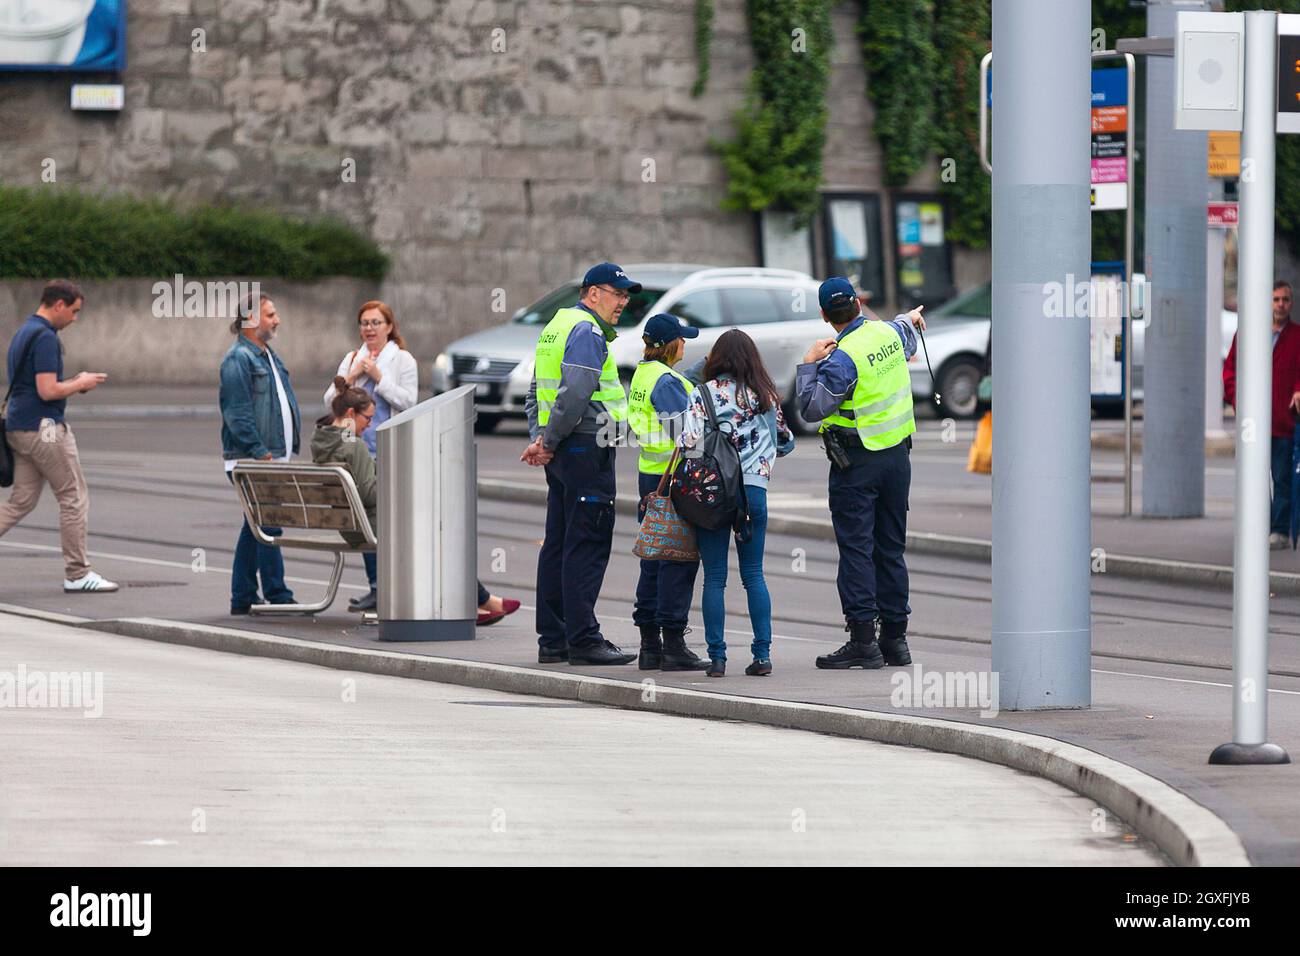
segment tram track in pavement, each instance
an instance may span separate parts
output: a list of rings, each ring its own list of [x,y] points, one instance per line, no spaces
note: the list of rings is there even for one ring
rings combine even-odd
[[[92,532],[90,537],[119,543],[180,552],[185,559],[172,561],[125,554],[115,555],[119,559],[134,559],[149,564],[189,568],[191,549],[200,545],[211,555],[233,558],[233,547],[169,540],[158,537],[111,532]],[[1093,648],[1093,656],[1097,658],[1231,672],[1231,665],[1166,655],[1157,655],[1134,652],[1119,653]],[[831,632],[835,636],[821,637],[784,636],[791,639],[834,644],[841,642],[842,622],[775,610],[772,622],[781,627],[809,628]],[[991,638],[912,628],[910,637],[976,646],[991,646]],[[1171,618],[1158,618],[1111,610],[1094,610],[1093,617],[1185,627],[1196,623]],[[497,575],[491,580],[494,587],[535,594],[535,580]],[[914,588],[912,593],[952,601],[972,601],[990,605],[991,597],[962,595],[936,590]],[[485,542],[536,543],[536,535],[505,534],[489,529],[481,536]],[[325,574],[333,563],[307,553],[294,552],[291,559],[295,566],[309,566]],[[58,551],[53,545],[36,546],[12,541],[0,543],[0,558],[8,550],[31,549]],[[769,570],[767,576],[808,584],[808,575]],[[57,542],[57,526],[25,524],[26,530],[41,532]],[[1269,669],[1270,676],[1300,678],[1300,670],[1274,666]],[[933,572],[912,568],[912,577],[953,577],[945,572]],[[808,561],[829,568],[835,565],[834,559],[808,556]],[[1281,637],[1300,637],[1300,632],[1274,629],[1271,634]],[[1193,602],[1188,607],[1206,607],[1229,612],[1230,607]],[[963,575],[970,583],[987,583],[988,579],[977,575]],[[728,613],[735,620],[748,620],[742,609]],[[1199,628],[1222,631],[1222,625],[1197,623]],[[324,579],[299,578],[306,583],[324,583]],[[1116,599],[1132,599],[1133,595],[1113,594]],[[1300,616],[1286,612],[1273,612],[1289,618]],[[693,610],[699,612],[698,598],[693,604]],[[510,526],[518,528],[518,521],[512,521]]]

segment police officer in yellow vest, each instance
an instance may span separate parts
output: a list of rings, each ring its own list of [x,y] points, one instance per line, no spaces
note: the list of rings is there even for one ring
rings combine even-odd
[[[796,388],[799,408],[806,421],[822,421],[821,431],[830,461],[829,504],[839,552],[838,589],[850,639],[835,652],[816,658],[816,667],[826,669],[871,668],[912,663],[906,637],[908,615],[908,577],[904,556],[910,473],[911,434],[915,431],[908,360],[917,351],[913,327],[925,329],[920,307],[889,322],[868,320],[861,315],[859,299],[848,279],[834,276],[821,284],[818,297],[823,317],[838,335],[815,343],[797,369]]]
[[[534,374],[526,402],[531,442],[520,460],[546,469],[548,492],[545,538],[538,557],[536,622],[540,663],[619,665],[630,663],[637,655],[625,653],[604,638],[594,612],[610,555],[615,516],[615,443],[627,418],[627,398],[608,348],[625,305],[642,287],[611,262],[592,267],[583,279],[579,301],[572,307],[559,309],[541,333],[536,347]]]
[[[643,331],[644,359],[637,367],[629,388],[629,422],[639,445],[639,497],[638,522],[645,516],[645,497],[656,489],[667,470],[680,438],[682,422],[694,384],[671,367],[683,359],[686,339],[698,337],[699,331],[670,314],[662,313],[649,317]],[[704,670],[709,664],[688,649],[684,638],[699,562],[642,561],[633,618],[641,637],[639,669],[669,671]]]

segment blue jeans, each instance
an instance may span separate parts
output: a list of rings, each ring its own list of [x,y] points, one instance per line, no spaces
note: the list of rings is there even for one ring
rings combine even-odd
[[[770,659],[771,627],[771,603],[762,568],[767,522],[767,489],[762,487],[746,486],[752,530],[750,541],[737,544],[741,580],[746,592],[753,637],[751,651],[754,659]],[[698,541],[704,572],[703,597],[703,613],[709,658],[726,661],[725,626],[725,589],[728,571],[729,543],[734,534],[729,526],[716,530],[698,529]]]
[[[1281,534],[1289,538],[1291,519],[1292,459],[1294,448],[1294,437],[1275,437],[1271,438],[1271,460],[1272,490],[1270,532]]]
[[[258,596],[258,578],[260,574],[262,594],[266,603],[292,603],[294,599],[293,592],[285,585],[283,557],[280,548],[261,544],[254,536],[245,518],[242,525],[234,555],[232,571],[232,590],[231,609],[244,608],[260,602]],[[263,527],[263,531],[270,536],[278,536],[281,532],[279,528]],[[227,472],[228,479],[233,483],[233,476]]]
[[[279,548],[262,544],[256,540],[246,520],[242,526],[234,556],[232,572],[231,608],[245,608],[255,603],[260,603],[258,597],[258,579],[260,575],[262,593],[267,603],[292,603],[294,599],[293,592],[285,585],[283,556]],[[277,536],[281,533],[279,528],[264,527],[262,531],[271,536]]]

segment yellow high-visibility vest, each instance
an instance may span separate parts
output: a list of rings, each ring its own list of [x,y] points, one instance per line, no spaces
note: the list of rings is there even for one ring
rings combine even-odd
[[[535,363],[536,395],[539,425],[546,426],[558,394],[562,373],[561,369],[565,347],[570,333],[580,322],[588,322],[600,330],[600,326],[587,311],[577,308],[562,308],[543,329],[536,346]],[[607,350],[597,389],[591,397],[592,401],[601,405],[612,421],[624,421],[627,417],[627,399],[612,357]]]
[[[858,328],[841,339],[837,347],[854,361],[857,372],[857,384],[835,413],[823,419],[822,430],[832,425],[855,430],[865,447],[870,450],[883,450],[899,444],[916,431],[910,377],[903,343],[896,329],[889,323],[867,320]]]
[[[671,375],[681,382],[689,396],[695,387],[688,379],[661,361],[640,362],[632,379],[629,391],[629,410],[628,421],[640,444],[639,469],[641,473],[663,475],[676,447],[675,437],[662,429],[663,420],[652,402],[652,392],[663,375]]]

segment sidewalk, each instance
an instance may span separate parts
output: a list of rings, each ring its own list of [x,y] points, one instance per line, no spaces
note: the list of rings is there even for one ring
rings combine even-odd
[[[1206,455],[1206,516],[1187,519],[1143,518],[1140,444],[1143,421],[1135,420],[1133,517],[1122,518],[1122,420],[1093,421],[1092,561],[1094,572],[1225,588],[1232,587],[1234,459],[1230,456]],[[963,465],[975,423],[959,422],[955,441],[939,441],[941,422],[919,412],[909,522],[909,548],[919,553],[938,553],[988,561],[992,552],[992,479],[988,476],[967,474]],[[114,420],[215,420],[220,416],[214,386],[116,386],[79,397],[70,418],[91,424]],[[831,536],[824,489],[825,466],[814,436],[805,436],[797,457],[784,461],[768,502],[775,529],[827,538]],[[544,474],[517,463],[521,427],[506,423],[496,435],[480,438],[479,471],[481,496],[533,500],[544,487]],[[1300,594],[1300,550],[1289,549],[1270,553],[1274,593]],[[635,510],[630,460],[620,460],[621,509]],[[299,396],[304,422],[324,412],[314,394]]]
[[[88,721],[28,707],[7,711],[0,725],[0,774],[7,782],[6,862],[11,865],[305,865],[407,864],[802,865],[979,865],[1160,866],[1168,861],[1120,820],[1096,829],[1093,802],[1061,786],[993,763],[939,752],[737,721],[705,720],[526,695],[291,662],[121,639],[67,625],[0,614],[0,672],[78,673],[92,666],[102,682]],[[884,828],[846,793],[870,792],[877,806],[908,806]],[[214,826],[196,835],[176,805],[207,807]],[[358,690],[353,700],[339,693],[340,675]],[[586,813],[556,813],[555,806],[584,806]],[[375,807],[401,808],[376,821]],[[157,728],[143,750],[141,728]]]
[[[769,535],[770,571],[780,597],[773,648],[778,671],[766,679],[745,678],[739,667],[749,635],[739,587],[734,591],[736,673],[720,683],[692,674],[643,674],[633,668],[592,669],[536,664],[532,578],[545,514],[522,493],[505,501],[479,496],[479,545],[482,562],[492,561],[492,589],[525,600],[524,611],[467,641],[427,645],[379,645],[374,631],[345,610],[345,599],[362,589],[355,566],[346,575],[338,604],[314,619],[231,618],[229,566],[238,517],[213,451],[213,421],[85,423],[78,434],[96,504],[91,555],[124,586],[115,594],[70,597],[60,591],[58,529],[52,501],[0,541],[0,600],[10,613],[50,612],[78,616],[83,626],[189,644],[192,634],[233,642],[226,649],[263,654],[247,641],[310,642],[311,663],[357,653],[407,675],[436,666],[437,680],[525,693],[562,694],[592,702],[638,707],[650,676],[661,708],[669,698],[699,711],[673,711],[727,719],[755,719],[832,734],[864,726],[863,737],[930,747],[974,733],[984,749],[955,751],[999,761],[1005,731],[1054,739],[1017,768],[1053,778],[1080,793],[1102,779],[1078,764],[1056,764],[1060,746],[1089,751],[1158,779],[1229,823],[1258,864],[1300,862],[1300,825],[1293,810],[1300,765],[1251,771],[1207,766],[1207,753],[1230,736],[1230,593],[1094,579],[1093,709],[1084,711],[1002,713],[986,719],[967,699],[941,703],[895,696],[900,678],[919,688],[920,672],[828,672],[815,669],[812,659],[845,639],[835,602],[834,543],[822,536],[774,531]],[[913,653],[927,673],[976,678],[989,670],[990,601],[987,563],[916,554],[911,561],[917,598]],[[1296,598],[1278,600],[1269,711],[1275,738],[1295,754],[1300,724],[1300,638]],[[989,479],[964,473],[959,441],[939,449],[929,422],[915,451],[917,500],[943,500],[957,512],[988,505]],[[630,603],[639,568],[631,554],[632,516],[620,513],[600,614],[615,642],[635,640]],[[825,463],[814,443],[807,443],[783,464],[782,521],[825,522]],[[517,464],[522,434],[509,432],[479,442],[481,481],[511,480],[535,495],[541,474]],[[326,557],[295,553],[289,560],[291,584],[317,595],[331,567]],[[1141,822],[1146,803],[1130,801],[1127,813],[1113,795],[1094,791],[1088,796],[1128,821]],[[925,738],[891,736],[914,719],[928,720]],[[620,468],[636,461],[620,455]]]

